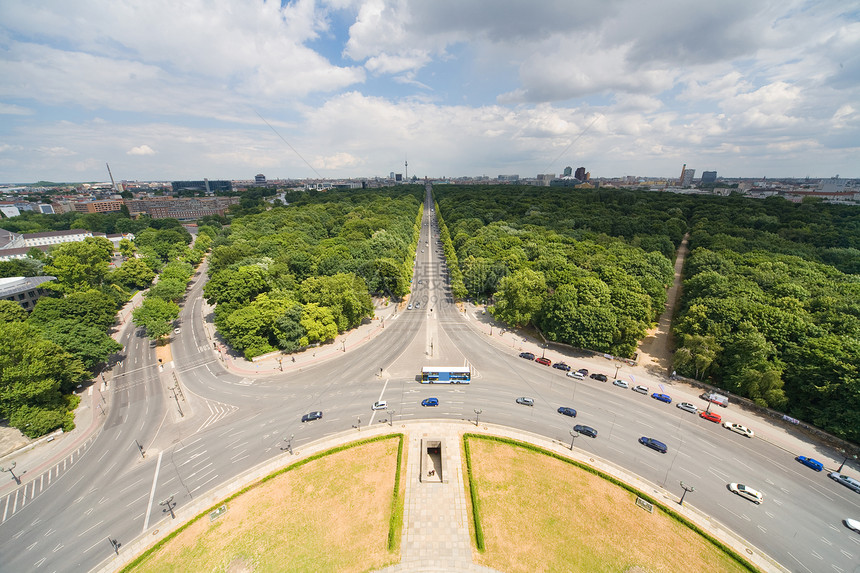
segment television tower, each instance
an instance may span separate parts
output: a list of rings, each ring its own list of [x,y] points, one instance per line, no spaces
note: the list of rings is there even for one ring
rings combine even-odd
[[[408,157],[405,161],[405,180],[408,181]]]

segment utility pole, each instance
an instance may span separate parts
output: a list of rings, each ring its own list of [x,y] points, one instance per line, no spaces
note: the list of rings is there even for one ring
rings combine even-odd
[[[393,410],[390,410],[389,422],[390,426],[393,426],[393,419],[396,412],[392,409]]]
[[[164,500],[158,503],[161,506],[165,506],[167,507],[161,511],[168,512],[169,510],[172,519],[176,519],[173,510],[176,504],[173,500],[174,500],[174,495],[171,496]]]
[[[118,555],[118,550],[121,545],[116,539],[112,539],[109,535],[108,540],[117,555]]]
[[[684,489],[684,492],[679,502],[680,505],[683,505],[685,496],[687,493],[695,491],[693,486],[686,485],[682,480],[679,485]]]
[[[476,414],[476,427],[479,426],[479,417],[482,412],[482,410],[480,409],[474,409],[474,413]]]
[[[137,447],[142,458],[143,459],[145,459],[144,451],[141,444],[135,438],[135,443]]]

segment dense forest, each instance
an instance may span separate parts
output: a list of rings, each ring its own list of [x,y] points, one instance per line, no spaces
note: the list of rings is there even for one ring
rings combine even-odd
[[[606,189],[579,190],[510,186],[437,186],[434,190],[461,273],[464,295],[491,299],[494,315],[511,324],[533,324],[549,338],[587,348],[629,356],[635,347],[635,340],[656,317],[665,299],[658,291],[671,280],[670,262],[685,233],[689,232],[691,253],[685,267],[683,297],[674,328],[677,341],[675,367],[679,373],[702,380],[807,421],[849,440],[860,440],[860,207],[831,205],[812,199],[796,204],[777,197],[763,200]]]
[[[402,186],[397,188],[368,191],[331,191],[324,193],[293,193],[286,196],[291,205],[234,219],[229,230],[217,239],[210,258],[209,277],[203,293],[210,304],[215,304],[215,324],[228,342],[248,358],[276,350],[291,352],[311,344],[332,341],[338,333],[354,327],[373,314],[371,294],[399,298],[408,292],[422,213],[423,187]]]

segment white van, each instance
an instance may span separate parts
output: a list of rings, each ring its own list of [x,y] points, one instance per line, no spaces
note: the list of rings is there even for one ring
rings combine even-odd
[[[380,410],[387,409],[387,401],[383,400],[375,402],[372,406],[372,410]]]
[[[758,491],[743,484],[734,483],[730,483],[729,488],[732,492],[753,502],[758,505],[762,503],[763,499],[763,495]]]

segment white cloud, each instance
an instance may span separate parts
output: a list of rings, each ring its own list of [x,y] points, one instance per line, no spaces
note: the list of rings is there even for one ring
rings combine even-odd
[[[140,146],[135,146],[125,153],[128,155],[154,155],[156,152],[149,146],[144,144]]]
[[[22,116],[27,115],[32,115],[35,113],[33,109],[28,108],[12,104],[7,104],[0,102],[0,115],[18,115]]]

